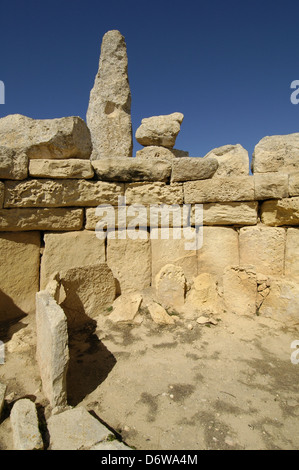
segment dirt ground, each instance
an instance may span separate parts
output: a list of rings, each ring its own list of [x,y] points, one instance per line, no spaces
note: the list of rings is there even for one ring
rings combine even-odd
[[[157,326],[146,315],[141,326],[113,325],[104,314],[99,317],[96,329],[72,333],[70,340],[70,364],[68,374],[68,401],[71,406],[83,405],[121,436],[124,442],[138,450],[265,449],[299,449],[299,364],[291,363],[291,343],[299,338],[299,329],[289,328],[271,319],[260,317],[237,316],[226,313],[221,318],[217,325],[202,325],[179,318],[174,326]],[[35,356],[35,328],[34,319],[28,317],[0,332],[5,341],[6,355],[5,365],[0,365],[0,382],[7,384],[7,399],[0,427],[0,450],[13,449],[9,412],[14,401],[20,397],[29,396],[35,401],[42,421],[45,444],[48,440],[45,419],[49,414],[49,408],[42,392]]]

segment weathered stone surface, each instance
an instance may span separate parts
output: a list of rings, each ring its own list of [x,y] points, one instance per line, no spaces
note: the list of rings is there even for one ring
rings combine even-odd
[[[248,152],[239,144],[235,145],[227,145],[216,148],[212,150],[202,158],[213,158],[217,159],[219,165],[217,170],[214,176],[232,176],[249,175],[249,159]]]
[[[1,181],[0,184],[0,208],[4,207],[3,206],[4,200],[4,188],[5,188],[3,183]]]
[[[218,291],[218,285],[217,278],[209,273],[200,273],[194,280],[192,287],[187,296],[185,307],[184,311],[186,312],[188,317],[193,316],[193,313],[200,314],[219,314],[221,311],[220,301]]]
[[[64,289],[65,297],[61,305],[67,317],[69,327],[76,327],[88,322],[99,315],[104,307],[111,306],[115,298],[116,292],[116,284],[111,270],[105,263],[79,267],[75,267],[67,270],[60,273],[60,281],[61,285]]]
[[[155,158],[161,159],[172,160],[176,158],[189,157],[189,152],[177,149],[172,148],[170,149],[165,147],[157,146],[147,146],[142,149],[137,151],[136,154],[136,158],[138,158],[157,159]]]
[[[11,413],[10,418],[13,434],[14,450],[43,450],[43,443],[41,435],[39,431],[37,413],[35,405],[30,399],[21,399],[14,403]]]
[[[120,450],[124,451],[129,450],[134,450],[127,446],[123,443],[116,440],[114,440],[110,442],[108,441],[104,441],[95,445],[91,448],[89,450],[95,451],[93,450],[102,451],[116,451]]]
[[[59,407],[65,407],[67,404],[67,389],[66,378],[69,360],[68,338],[67,323],[66,317],[61,307],[55,301],[47,291],[41,291],[36,294],[36,328],[37,348],[36,355],[41,377],[43,390],[45,395],[49,401],[52,408]]]
[[[208,273],[215,276],[219,282],[222,280],[224,269],[228,266],[239,264],[239,254],[238,235],[237,231],[229,227],[203,227],[203,246],[198,252],[198,259],[197,274]]]
[[[215,173],[218,167],[218,161],[214,158],[209,158],[205,159],[199,158],[181,158],[173,160],[172,165],[172,170],[171,181],[175,182],[179,182],[195,180],[199,180],[208,179],[212,177]]]
[[[152,269],[152,283],[154,283],[157,274],[166,264],[173,264],[182,267],[186,278],[189,281],[198,274],[197,258],[197,253],[196,249],[189,250],[187,249],[189,241],[185,236],[183,230],[180,230],[180,238],[176,239],[177,230],[170,230],[158,228],[152,228],[150,234],[151,239]]]
[[[287,231],[286,240],[285,263],[285,275],[289,278],[294,278],[298,280],[299,276],[299,228],[288,228]]]
[[[299,171],[289,175],[289,196],[299,196]]]
[[[292,326],[298,326],[299,320],[299,294],[298,281],[293,281],[285,279],[279,279],[271,278],[270,292],[265,298],[259,309],[259,314],[263,316],[270,317],[281,322],[285,325]]]
[[[239,202],[217,203],[213,203],[203,204],[203,225],[234,225],[238,226],[249,225],[255,225],[257,222],[258,212],[258,203],[254,201],[249,202]],[[191,224],[194,225],[194,207],[192,207],[191,216]]]
[[[139,309],[142,302],[142,296],[138,293],[129,293],[120,295],[113,303],[113,310],[108,319],[115,323],[119,323],[140,324],[143,320],[142,316],[139,313]]]
[[[16,149],[3,146],[0,146],[0,179],[21,180],[27,178],[28,174],[28,158],[25,152],[21,150],[16,150]]]
[[[293,133],[295,134],[271,136],[264,137],[256,146],[254,152],[252,162],[252,168],[254,173],[280,172],[285,173],[292,173],[299,170],[299,133]]]
[[[47,423],[50,436],[50,450],[87,450],[93,446],[107,439],[112,434],[111,431],[102,424],[86,410],[82,407],[78,407],[50,417]]]
[[[186,286],[186,281],[183,269],[179,266],[171,264],[168,264],[162,268],[156,276],[155,281],[156,292],[158,301],[160,302],[165,309],[176,309],[180,310],[184,305]]]
[[[141,145],[146,146],[162,146],[168,148],[173,148],[177,136],[180,130],[181,124],[185,116],[181,113],[176,112],[169,115],[155,116],[151,117],[142,119],[140,127],[137,130],[135,135],[136,139]]]
[[[184,183],[184,193],[185,203],[196,203],[219,202],[242,201],[249,201],[254,200],[254,181],[253,176],[239,176],[237,177],[215,177],[211,179],[199,181],[192,181]]]
[[[116,156],[131,157],[133,145],[132,138],[131,109],[131,96],[128,75],[128,63],[126,47],[124,38],[118,30],[107,31],[102,41],[98,73],[95,78],[94,86],[90,94],[90,99],[86,118],[88,126],[91,132],[93,148],[92,160],[104,157],[112,157]]]
[[[32,208],[28,209],[24,208],[22,209],[6,209],[0,210],[0,231],[29,231],[40,230],[63,231],[80,230],[83,225],[83,209],[75,209],[53,208],[49,209],[45,208],[37,209]]]
[[[295,226],[299,225],[299,197],[294,197],[292,198],[286,198],[278,200],[271,200],[263,202],[261,206],[261,219],[264,224],[272,226],[295,225]]]
[[[284,259],[286,235],[284,228],[278,228],[270,227],[260,224],[253,227],[245,227],[240,229],[239,237],[240,257],[240,265],[253,265],[257,272],[269,275],[284,275]]]
[[[52,159],[75,158],[87,159],[90,157],[92,148],[91,143],[90,133],[84,121],[79,117],[67,117],[56,119],[35,120],[19,114],[13,114],[0,119],[0,146],[5,146],[16,150],[20,150],[24,151],[28,158],[40,158]]]
[[[118,196],[122,196],[124,189],[124,185],[99,181],[91,181],[71,179],[62,180],[40,179],[33,179],[20,182],[5,182],[5,207],[53,207],[76,206],[95,206],[106,203],[113,204],[118,204]]]
[[[223,279],[223,292],[225,305],[228,312],[237,314],[238,315],[256,315],[257,285],[256,270],[251,266],[232,266],[225,269]]]
[[[81,179],[79,178],[88,179],[93,178],[94,172],[90,161],[86,160],[78,159],[56,160],[42,159],[36,159],[34,160],[30,160],[29,165],[29,175],[34,178],[39,178],[76,179]]]
[[[102,160],[92,162],[95,171],[97,176],[100,180],[109,181],[129,182],[144,181],[169,181],[171,173],[171,163],[161,159],[155,159],[154,162],[147,159],[135,159],[137,158],[128,159],[119,157],[121,158],[100,159]]]
[[[288,189],[288,182],[289,178],[287,174],[279,173],[271,172],[273,173],[258,173],[254,175],[255,199],[260,200],[272,199],[276,199],[288,197],[289,194]]]
[[[105,263],[106,259],[105,254],[105,240],[98,239],[95,232],[87,231],[82,231],[76,231],[61,233],[48,233],[44,235],[44,240],[45,246],[41,262],[41,280],[40,278],[41,289],[44,289],[54,273],[64,271],[71,268],[89,265],[99,263]]]
[[[183,188],[182,184],[176,183],[171,184],[167,185],[161,182],[155,182],[153,183],[132,183],[126,185],[126,190],[125,195],[127,204],[142,204],[146,205],[151,204],[167,204],[171,205],[176,204],[183,204]]]
[[[156,302],[153,301],[146,304],[151,317],[154,322],[155,323],[161,325],[172,325],[176,322],[174,320],[161,305]]]
[[[7,388],[5,384],[0,383],[0,420],[1,418],[1,417],[4,405],[6,390]]]
[[[0,273],[0,322],[8,321],[28,314],[33,314],[35,311],[35,295],[39,288],[40,237],[39,232],[25,233],[4,232],[6,233],[0,233],[0,264],[1,268]]]
[[[140,229],[139,235],[145,238],[131,239],[134,235],[134,231],[127,230],[126,233],[122,230],[109,232],[108,236],[107,253],[107,262],[112,271],[114,276],[118,282],[117,292],[122,294],[139,290],[149,287],[151,282],[151,246],[147,231],[144,229]],[[126,237],[123,239],[119,237]]]

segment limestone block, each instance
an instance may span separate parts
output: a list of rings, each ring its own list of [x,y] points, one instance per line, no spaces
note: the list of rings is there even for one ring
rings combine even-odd
[[[119,323],[140,324],[143,320],[142,316],[139,313],[139,309],[142,302],[142,296],[138,293],[132,292],[134,293],[129,293],[120,295],[113,303],[113,311],[109,316],[109,320],[115,323]]]
[[[67,388],[66,379],[69,360],[68,338],[67,323],[66,317],[61,307],[55,301],[47,291],[41,291],[36,294],[36,328],[37,348],[36,355],[41,377],[43,390],[45,395],[49,401],[52,408],[59,407],[65,407],[67,404]]]
[[[64,271],[71,268],[89,265],[99,263],[105,263],[106,259],[105,254],[105,240],[98,239],[95,232],[87,231],[76,231],[61,233],[45,233],[44,238],[45,246],[41,262],[41,277],[40,281],[41,289],[45,288],[54,273]]]
[[[133,145],[132,136],[131,111],[131,95],[128,77],[128,63],[126,46],[124,38],[118,30],[107,31],[102,41],[98,73],[95,78],[93,89],[91,90],[89,104],[86,118],[88,126],[91,132],[93,148],[92,160],[100,158],[120,156],[127,157],[131,157]]]
[[[38,159],[30,160],[29,165],[29,175],[34,178],[38,178],[75,179],[88,179],[93,178],[94,172],[90,161],[81,159],[73,159],[64,160]]]
[[[288,189],[288,182],[289,178],[287,174],[271,172],[272,173],[258,173],[254,175],[255,197],[256,200],[277,199],[288,197],[289,194]]]
[[[295,226],[299,225],[299,197],[293,197],[291,198],[286,198],[278,200],[271,200],[263,202],[261,206],[261,219],[264,224],[272,226],[295,225]]]
[[[218,161],[214,158],[209,158],[205,159],[192,157],[194,158],[186,158],[174,159],[172,163],[172,169],[171,182],[179,182],[195,180],[202,180],[211,178],[215,173],[218,167]]]
[[[101,314],[102,310],[106,307],[112,305],[116,295],[116,283],[112,272],[106,263],[78,267],[74,267],[60,273],[60,283],[64,290],[65,299],[60,303],[67,317],[68,324],[70,328],[75,328],[90,322],[94,318]]]
[[[168,148],[173,148],[175,144],[176,138],[180,130],[181,124],[185,116],[181,113],[176,112],[168,115],[154,116],[147,118],[142,119],[140,127],[137,130],[135,135],[136,139],[141,145],[146,146],[162,146]]]
[[[118,293],[126,293],[141,290],[150,286],[151,280],[151,246],[147,231],[141,228],[138,234],[143,238],[134,239],[134,230],[126,230],[112,231],[108,233],[107,254],[107,264],[111,269],[118,285],[117,290]]]
[[[286,279],[274,279],[271,279],[270,293],[265,298],[259,309],[259,314],[263,316],[269,317],[281,322],[285,325],[290,326],[297,326],[299,322],[299,294],[298,281],[293,281]]]
[[[215,176],[220,177],[232,176],[249,175],[249,159],[248,152],[239,144],[235,145],[227,145],[216,148],[207,153],[203,158],[213,158],[217,159],[218,163],[218,167],[216,171]]]
[[[161,269],[158,273],[155,278],[155,285],[158,302],[159,301],[165,309],[172,309],[179,310],[183,307],[185,298],[186,285],[186,281],[183,269],[179,266],[170,264],[168,264]]]
[[[285,274],[288,278],[292,279],[293,278],[298,280],[299,276],[299,228],[288,228],[287,231],[286,241],[285,264]]]
[[[10,418],[13,434],[14,450],[28,451],[29,450],[43,450],[43,443],[41,435],[39,431],[38,420],[35,404],[30,399],[21,399],[14,403],[11,413]]]
[[[172,148],[170,149],[165,147],[157,146],[147,146],[142,149],[137,151],[136,154],[136,158],[161,159],[172,160],[176,158],[189,157],[189,152],[177,149]]]
[[[211,179],[199,181],[192,181],[184,183],[184,195],[185,203],[196,203],[219,202],[242,201],[249,201],[254,200],[254,181],[253,176],[239,176],[237,177],[215,177]]]
[[[77,407],[59,414],[51,416],[48,420],[47,423],[50,436],[50,450],[62,450],[66,451],[77,450],[87,450],[96,444],[106,440],[112,434],[111,431],[102,424],[86,410],[82,407]]]
[[[257,288],[257,278],[255,269],[251,266],[232,266],[225,269],[223,279],[223,297],[227,311],[239,315],[256,315]]]
[[[208,273],[215,276],[218,281],[221,283],[224,270],[227,266],[235,265],[239,265],[239,256],[238,235],[237,231],[229,227],[203,227],[203,244],[201,248],[198,252],[198,259],[197,274]]]
[[[147,304],[147,307],[151,317],[154,322],[155,323],[159,325],[171,325],[176,324],[174,320],[161,305],[156,302],[152,301]]]
[[[250,264],[254,266],[257,272],[267,275],[273,275],[282,276],[284,273],[284,259],[286,235],[285,229],[281,228],[270,227],[260,224],[253,227],[244,227],[240,229],[239,237],[240,255],[240,265],[246,265]]]
[[[0,420],[1,418],[1,417],[4,405],[6,390],[7,388],[5,384],[0,383]]]
[[[124,184],[111,183],[99,181],[91,181],[71,179],[62,180],[40,179],[33,179],[20,182],[5,182],[5,201],[4,205],[6,208],[15,207],[53,207],[76,206],[95,206],[106,203],[111,204],[118,204],[118,196],[123,195],[124,189]]]
[[[3,208],[4,198],[4,190],[5,188],[3,183],[1,181],[0,183],[0,208]]]
[[[217,203],[211,203],[203,204],[203,225],[234,225],[238,226],[249,225],[254,225],[257,223],[258,213],[258,203],[254,201],[249,202],[239,202]],[[194,225],[194,207],[192,207],[191,216],[191,224]]]
[[[299,171],[298,171],[291,174],[289,176],[289,196],[299,196]]]
[[[161,181],[165,182],[169,181],[171,173],[171,163],[166,160],[160,159],[155,159],[154,162],[147,159],[138,159],[134,158],[130,159],[118,157],[114,158],[109,158],[93,161],[92,164],[98,179],[106,181],[132,182],[143,181]]]
[[[203,315],[208,314],[219,314],[221,311],[220,301],[218,291],[218,283],[216,277],[208,273],[200,273],[194,280],[192,287],[187,296],[186,301],[185,307],[185,311],[190,317],[190,312]]]
[[[252,168],[254,173],[280,172],[283,173],[292,173],[299,170],[299,132],[287,135],[266,136],[255,146],[252,162]]]
[[[155,182],[153,183],[135,183],[127,184],[125,193],[126,199],[127,204],[141,204],[145,205],[154,204],[166,204],[170,205],[177,204],[183,204],[183,188],[182,184],[176,183],[171,184],[167,185],[161,182]]]
[[[16,149],[3,146],[0,146],[0,179],[21,180],[27,178],[28,172],[28,158],[25,152],[21,150],[16,150]]]
[[[84,121],[79,117],[65,117],[57,119],[53,119],[35,120],[19,114],[13,114],[0,119],[0,146],[5,146],[17,150],[22,150],[30,158],[60,159],[69,158],[74,158],[89,159],[92,150],[90,133]]]
[[[33,314],[35,311],[35,295],[39,288],[40,239],[40,236],[38,232],[23,233],[5,232],[0,234],[0,264],[1,268],[0,275],[0,322],[8,321],[28,314]]]
[[[21,209],[4,209],[0,210],[0,231],[29,231],[40,230],[63,231],[80,230],[83,225],[83,209],[75,209],[53,208],[49,209],[45,208],[37,209],[28,209],[25,208]]]

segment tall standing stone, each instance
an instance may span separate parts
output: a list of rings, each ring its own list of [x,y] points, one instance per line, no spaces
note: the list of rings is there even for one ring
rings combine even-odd
[[[86,118],[88,126],[91,132],[93,151],[91,159],[94,160],[105,157],[113,157],[117,156],[126,157],[131,157],[133,144],[132,137],[131,110],[131,96],[128,78],[128,61],[125,41],[120,32],[116,30],[106,32],[102,41],[99,69],[95,79],[94,87],[91,91],[89,105]]]

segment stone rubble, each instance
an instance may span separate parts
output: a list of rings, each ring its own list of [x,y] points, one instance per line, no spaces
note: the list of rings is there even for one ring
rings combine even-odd
[[[39,430],[37,413],[35,405],[30,399],[20,399],[14,403],[10,416],[10,420],[13,432],[14,450],[28,451],[33,450],[43,450],[44,447],[42,437]]]

